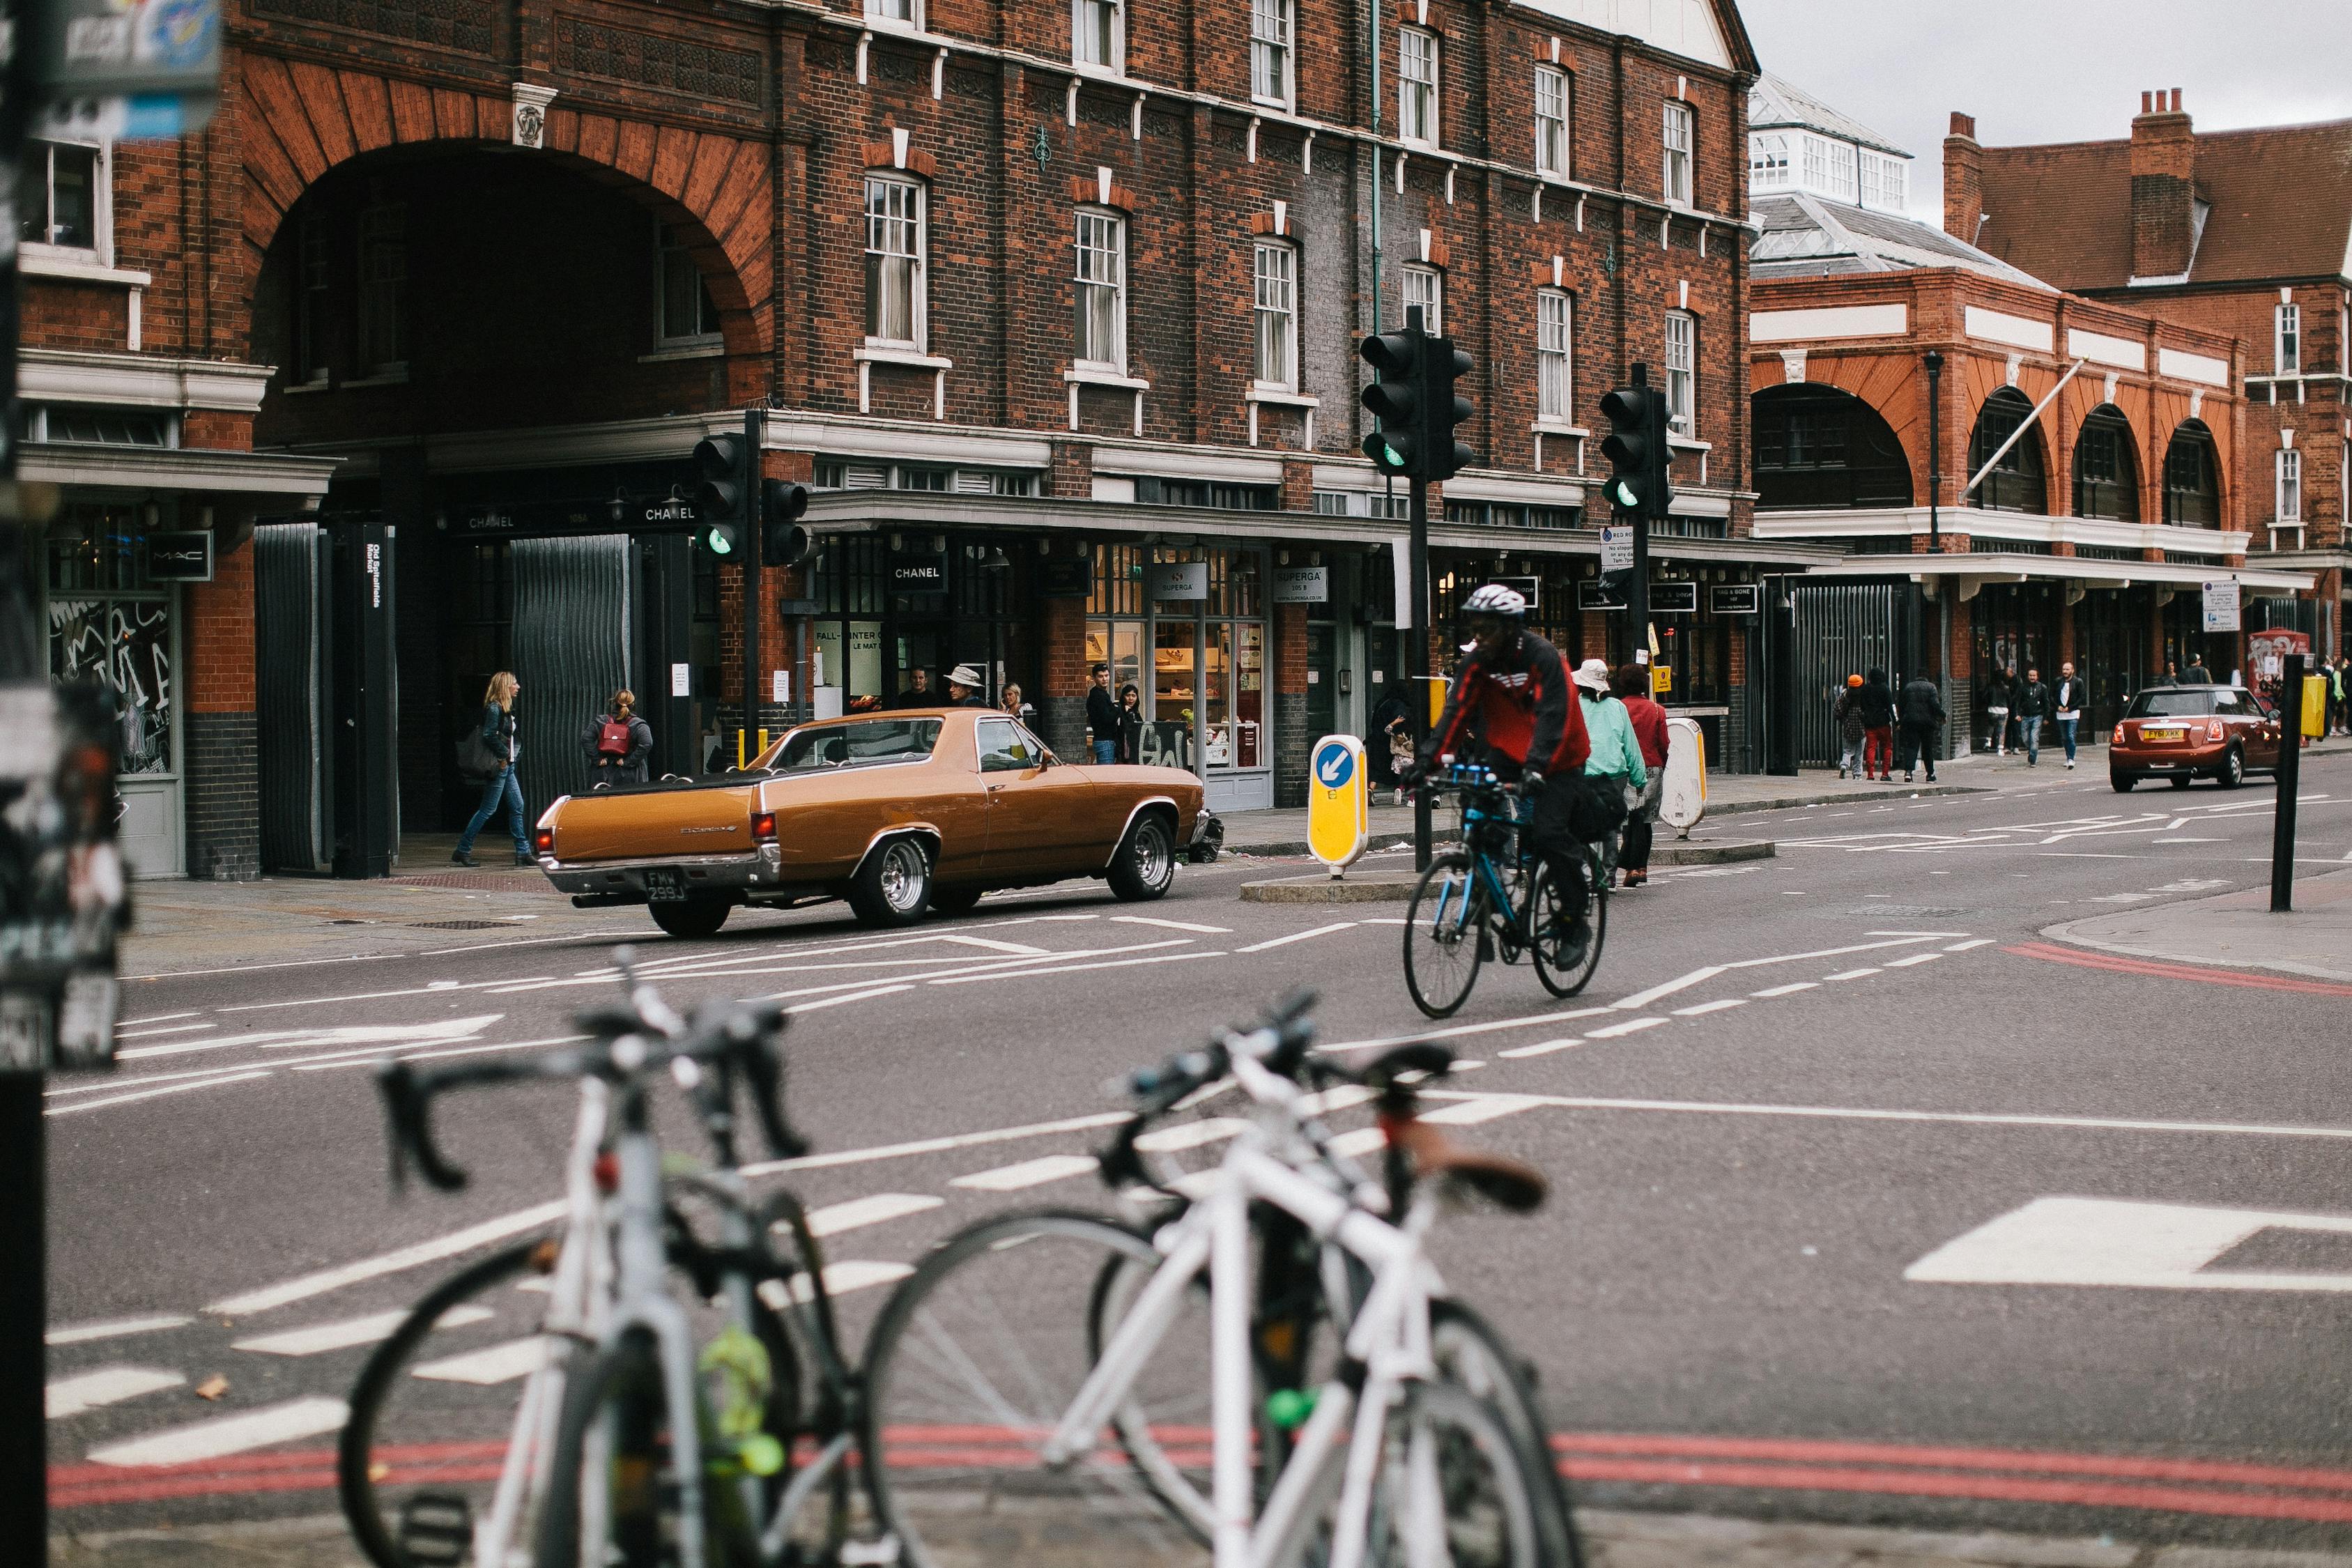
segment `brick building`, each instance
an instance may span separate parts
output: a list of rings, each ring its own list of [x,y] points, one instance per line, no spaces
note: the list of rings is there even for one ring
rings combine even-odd
[[[1759,764],[1754,595],[1717,595],[1831,553],[1753,540],[1747,491],[1745,100],[1756,63],[1730,1],[1470,3],[1205,0],[1143,11],[1116,0],[871,0],[372,5],[354,0],[243,0],[231,10],[223,106],[208,130],[178,144],[70,153],[50,176],[51,225],[74,235],[78,202],[110,215],[107,235],[27,283],[28,397],[48,353],[129,360],[173,396],[171,450],[205,447],[212,510],[121,509],[55,545],[124,555],[175,521],[212,532],[215,580],[168,593],[197,674],[185,705],[218,772],[191,773],[145,868],[221,875],[332,863],[349,837],[356,693],[370,682],[409,831],[453,828],[472,805],[450,753],[493,669],[522,676],[523,780],[534,809],[574,783],[574,738],[614,686],[638,690],[666,769],[695,770],[731,746],[745,700],[740,572],[698,547],[682,508],[695,441],[763,412],[766,471],[815,485],[816,558],[764,576],[755,724],[879,701],[967,659],[1023,688],[1057,746],[1079,740],[1086,665],[1110,661],[1150,711],[1146,752],[1198,768],[1226,808],[1295,797],[1313,733],[1362,726],[1402,670],[1392,559],[1402,508],[1360,457],[1357,336],[1420,305],[1475,356],[1477,466],[1447,485],[1433,533],[1441,607],[1497,573],[1540,584],[1538,621],[1575,654],[1631,641],[1594,595],[1598,541],[1584,514],[1592,404],[1641,361],[1676,399],[1678,505],[1654,553],[1677,702],[1703,712],[1722,763]],[[389,621],[389,679],[345,645],[364,610]]]
[[[2249,562],[2310,574],[2309,592],[2256,597],[2249,624],[2305,631],[2317,652],[2341,649],[2352,541],[2346,531],[2352,432],[2347,302],[2352,302],[2352,121],[2199,133],[2177,89],[2143,93],[2126,141],[2017,147],[1983,147],[1962,116],[1946,143],[1946,226],[2067,290],[2238,341],[2242,353],[2232,387],[2246,398],[2242,525],[2252,533]]]
[[[1947,748],[1960,754],[1992,739],[1986,689],[1992,677],[2074,662],[2088,685],[2085,736],[2105,734],[2136,689],[2172,664],[2239,668],[2243,636],[2202,631],[2202,583],[2233,577],[2249,595],[2292,595],[2310,584],[2311,574],[2250,552],[2247,410],[2238,342],[2120,304],[2080,298],[1905,213],[1908,154],[1790,86],[1766,76],[1751,110],[1756,238],[1749,319],[1757,536],[1832,544],[1849,552],[1795,587],[1800,757],[1824,765],[1838,756],[1830,708],[1846,675],[1871,664],[1925,672],[1947,692]]]

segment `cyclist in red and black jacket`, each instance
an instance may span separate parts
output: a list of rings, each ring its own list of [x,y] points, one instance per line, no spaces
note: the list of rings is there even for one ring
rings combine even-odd
[[[1586,901],[1584,853],[1570,825],[1591,749],[1584,721],[1566,665],[1553,644],[1525,627],[1526,600],[1510,587],[1490,584],[1476,589],[1462,606],[1475,642],[1420,760],[1418,773],[1446,753],[1462,755],[1474,735],[1485,744],[1484,763],[1506,778],[1517,776],[1532,808],[1528,839],[1563,893],[1565,908],[1581,911]],[[1589,924],[1580,911],[1570,921],[1565,947],[1579,954],[1590,937]]]

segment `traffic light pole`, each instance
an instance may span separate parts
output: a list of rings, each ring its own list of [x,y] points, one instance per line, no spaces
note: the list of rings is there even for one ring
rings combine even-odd
[[[755,755],[761,699],[761,452],[764,421],[763,410],[746,410],[744,426],[746,485],[743,501],[743,645],[744,650],[742,728],[738,754],[747,759]]]
[[[1410,482],[1409,564],[1412,630],[1408,644],[1409,687],[1413,695],[1412,730],[1416,757],[1423,755],[1431,721],[1430,646],[1433,636],[1428,546],[1427,481],[1416,476]],[[1414,790],[1413,838],[1416,871],[1427,871],[1433,854],[1433,803],[1428,787]]]
[[[1625,661],[1648,666],[1649,605],[1649,555],[1650,513],[1661,498],[1646,496],[1632,519],[1633,531],[1632,579],[1627,597],[1633,651]],[[1648,384],[1646,363],[1638,361],[1630,366],[1631,384],[1645,389]]]

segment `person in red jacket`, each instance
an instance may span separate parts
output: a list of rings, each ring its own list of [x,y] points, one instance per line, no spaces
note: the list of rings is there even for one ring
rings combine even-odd
[[[1612,679],[1612,689],[1623,703],[1649,775],[1640,805],[1630,811],[1622,835],[1618,863],[1623,873],[1622,886],[1628,889],[1644,887],[1661,796],[1669,741],[1666,711],[1650,696],[1650,672],[1647,665],[1629,664],[1619,668]]]
[[[1528,838],[1571,909],[1560,964],[1572,969],[1591,937],[1582,911],[1586,904],[1585,856],[1570,825],[1591,750],[1580,703],[1574,699],[1568,669],[1554,645],[1525,626],[1526,600],[1510,587],[1490,584],[1476,589],[1462,605],[1474,641],[1414,772],[1417,775],[1439,757],[1464,754],[1475,739],[1485,745],[1484,763],[1506,778],[1517,777],[1532,806]]]

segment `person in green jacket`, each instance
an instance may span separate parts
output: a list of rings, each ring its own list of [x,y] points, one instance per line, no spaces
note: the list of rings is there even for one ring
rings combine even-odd
[[[1648,772],[1624,705],[1611,693],[1611,671],[1603,659],[1592,658],[1585,660],[1572,678],[1580,691],[1591,751],[1585,769],[1590,787],[1607,795],[1612,789],[1621,801],[1627,787],[1646,789]],[[1613,832],[1601,844],[1603,886],[1613,886],[1619,846]]]

